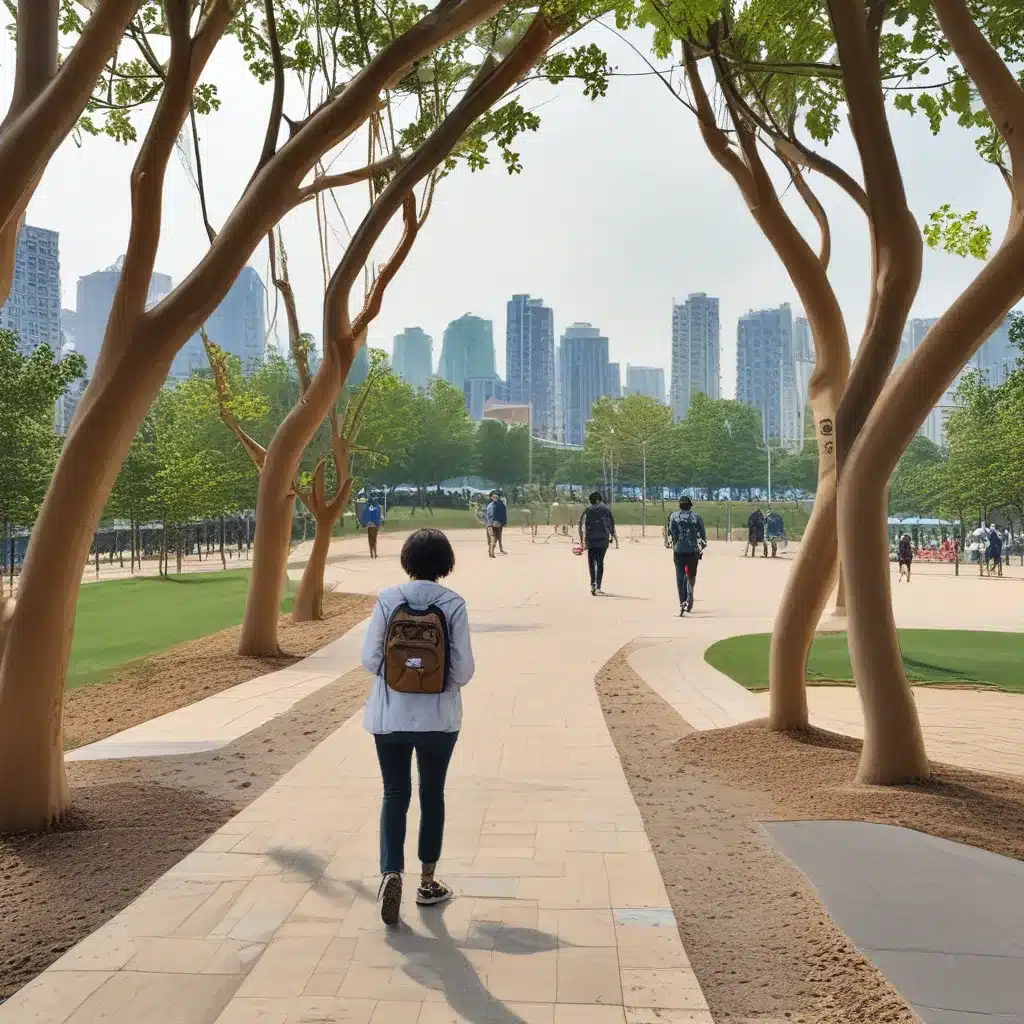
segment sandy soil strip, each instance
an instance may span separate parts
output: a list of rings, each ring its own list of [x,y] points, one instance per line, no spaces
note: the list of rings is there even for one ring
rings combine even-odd
[[[70,820],[56,832],[0,839],[0,999],[4,999],[56,960],[61,954],[119,912],[152,883],[267,789],[363,705],[371,680],[360,668],[297,703],[290,711],[217,751],[194,755],[117,761],[74,762],[68,765],[74,809]],[[233,675],[223,665],[233,630],[189,643],[181,680],[174,675],[171,652],[158,656],[152,672],[139,663],[129,678],[89,687],[100,698],[108,686],[119,686],[122,694],[99,711],[80,705],[78,729],[85,743],[271,669],[263,659],[245,659],[249,666]],[[289,664],[335,638],[367,614],[357,602],[334,602],[326,622],[286,628],[283,641],[290,654],[274,665]],[[129,702],[154,695],[137,715]]]
[[[867,959],[861,956],[829,916],[805,877],[773,847],[759,822],[788,816],[757,783],[775,772],[771,747],[776,737],[759,744],[763,726],[696,734],[628,665],[625,650],[613,657],[598,674],[596,684],[605,717],[653,846],[686,949],[717,1024],[784,1024],[902,1024],[919,1019]],[[710,769],[734,747],[747,772],[730,783]],[[802,771],[812,775],[816,748],[808,748]]]
[[[168,649],[124,666],[105,682],[92,684],[69,692],[64,699],[64,750],[73,749],[104,738],[264,674],[292,665],[348,631],[372,611],[375,597],[358,594],[333,594],[324,596],[325,620],[294,625],[286,615],[279,626],[282,654],[276,657],[241,657],[236,654],[240,625]]]

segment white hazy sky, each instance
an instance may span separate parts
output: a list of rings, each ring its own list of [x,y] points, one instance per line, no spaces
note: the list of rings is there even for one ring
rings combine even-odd
[[[540,132],[521,139],[523,174],[510,177],[499,162],[475,175],[462,168],[440,185],[433,211],[370,332],[370,344],[391,351],[393,336],[407,326],[419,325],[433,336],[436,363],[446,323],[467,311],[493,320],[499,372],[504,373],[505,303],[513,292],[541,297],[554,309],[556,337],[573,321],[590,321],[608,336],[613,361],[669,368],[672,300],[700,290],[721,298],[723,395],[734,393],[736,318],[748,310],[797,301],[784,270],[754,223],[732,182],[705,151],[691,114],[652,76],[614,77],[607,97],[596,102],[581,97],[579,83],[568,82],[557,90],[531,84],[524,98],[544,118]],[[56,153],[29,208],[28,223],[60,231],[64,307],[74,309],[77,277],[110,264],[125,250],[129,226],[128,177],[135,150],[104,138],[87,138],[79,148],[70,140]],[[1006,221],[1008,192],[994,171],[981,163],[967,134],[952,126],[933,138],[923,119],[892,115],[911,206],[921,222],[942,203],[979,211],[999,239]],[[222,110],[201,122],[201,146],[215,226],[222,222],[246,182],[261,145],[268,95],[247,74],[232,40],[224,42],[206,77],[218,84]],[[863,217],[844,196],[818,177],[813,180],[831,215],[833,230],[832,278],[856,343],[867,305],[869,253]],[[195,196],[181,161],[174,159],[168,173],[165,219],[157,269],[181,281],[207,246]],[[311,208],[291,215],[283,227],[303,326],[319,338],[323,281]],[[922,286],[912,315],[934,317],[978,269],[974,263],[928,252]],[[587,36],[606,48],[620,73],[646,71],[638,57],[612,33],[595,25]],[[13,76],[13,50],[4,30],[0,52],[0,99],[5,110]],[[832,155],[850,169],[858,165],[849,135],[844,133],[832,147]],[[364,163],[365,146],[360,140],[337,160],[336,169]],[[785,202],[813,237],[813,224],[794,193]],[[355,217],[366,193],[356,186],[344,201]],[[260,249],[250,262],[267,279],[266,252]]]

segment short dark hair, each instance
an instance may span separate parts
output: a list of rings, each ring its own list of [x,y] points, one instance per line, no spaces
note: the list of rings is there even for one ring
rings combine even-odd
[[[679,503],[680,509],[684,510],[688,510],[692,508],[692,502],[690,498],[686,496],[684,496],[679,499]]]
[[[455,556],[449,540],[441,530],[433,528],[424,528],[412,533],[404,542],[400,558],[401,566],[412,579],[435,581],[449,575],[455,567]]]
[[[589,496],[589,500],[592,504],[596,504],[602,501],[602,494],[597,491],[593,491]]]
[[[500,493],[496,490],[491,490],[489,493],[489,497],[498,497]]]

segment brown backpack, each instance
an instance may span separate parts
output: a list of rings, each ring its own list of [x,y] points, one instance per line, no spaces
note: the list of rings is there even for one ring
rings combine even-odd
[[[404,693],[437,694],[443,691],[447,684],[450,659],[450,644],[447,620],[442,610],[433,604],[424,610],[415,610],[404,601],[392,612],[386,628],[382,672],[386,684],[393,690]]]

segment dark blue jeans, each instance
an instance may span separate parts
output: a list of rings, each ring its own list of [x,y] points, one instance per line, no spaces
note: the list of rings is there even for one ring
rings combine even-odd
[[[383,783],[383,798],[380,828],[380,864],[382,874],[403,871],[407,816],[412,791],[411,774],[412,755],[415,750],[418,772],[421,819],[418,843],[418,856],[421,863],[431,865],[438,861],[442,846],[445,812],[444,789],[448,767],[458,736],[458,732],[400,732],[374,736]]]

